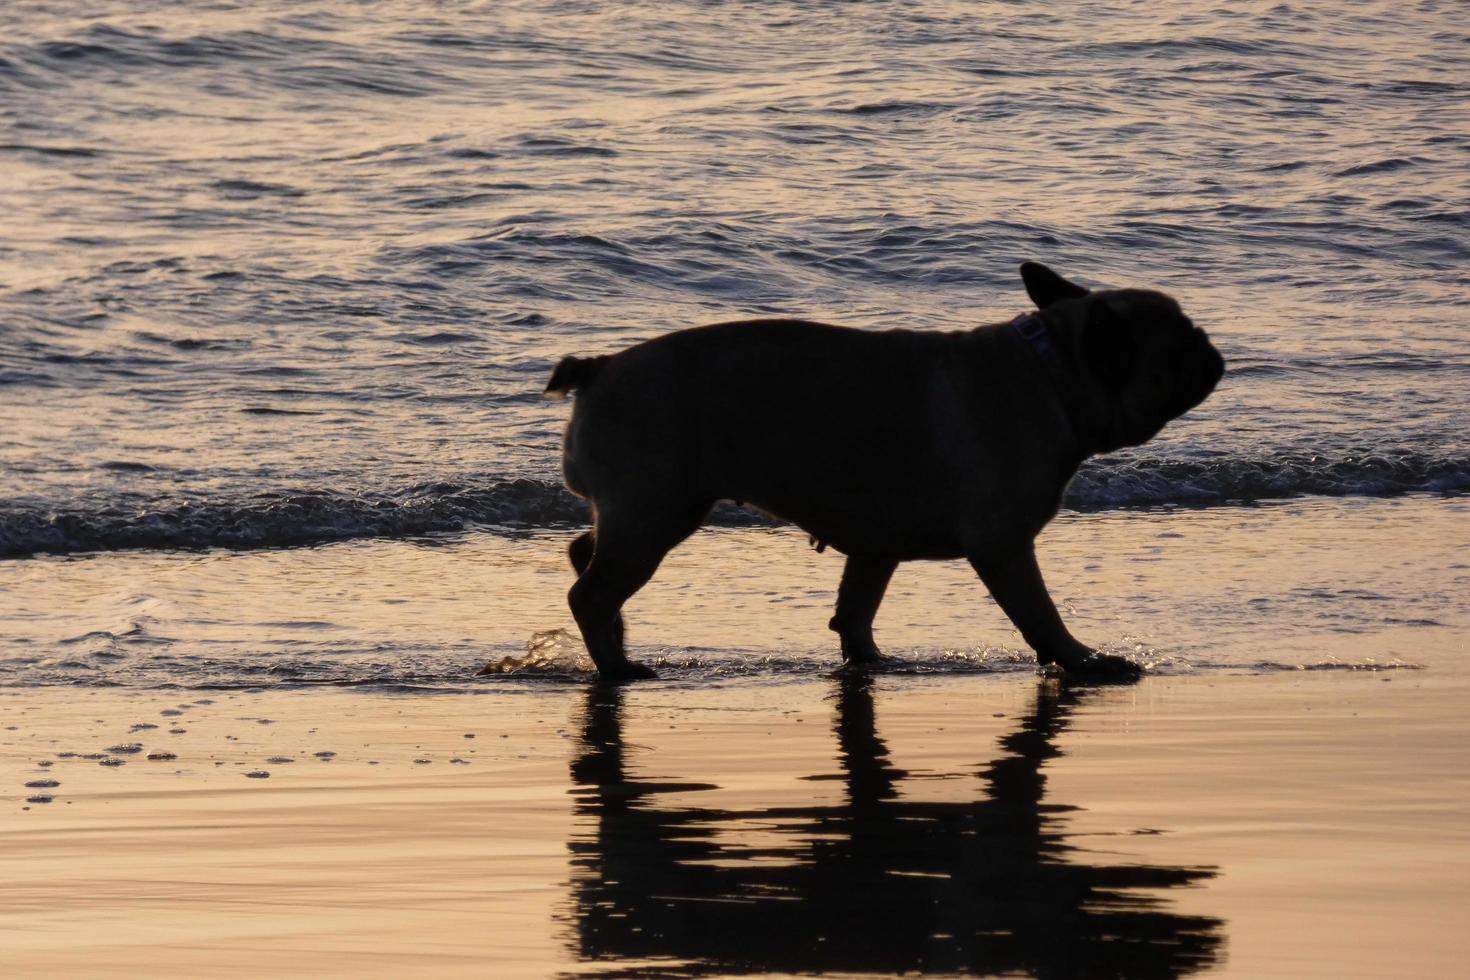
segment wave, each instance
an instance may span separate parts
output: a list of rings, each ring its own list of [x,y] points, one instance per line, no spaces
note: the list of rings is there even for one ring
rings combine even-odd
[[[272,90],[413,97],[453,89],[459,80],[414,60],[412,49],[396,45],[364,45],[291,30],[231,30],[177,37],[149,27],[131,30],[107,24],[93,24],[64,36],[23,40],[0,47],[7,56],[0,60],[0,91],[15,83],[35,90],[71,81],[122,78],[133,84],[192,71],[209,72],[217,89],[248,88],[256,93]]]
[[[358,493],[323,489],[259,494],[243,500],[162,502],[146,506],[57,507],[0,507],[0,557],[140,548],[167,549],[287,547],[363,537],[407,537],[483,525],[556,527],[585,520],[585,507],[562,488],[542,481],[518,479],[477,487],[439,483],[419,485],[397,493]]]
[[[127,549],[269,548],[299,546],[364,537],[408,537],[478,528],[522,530],[581,526],[589,522],[587,505],[559,485],[545,480],[521,478],[483,483],[434,482],[387,493],[318,489],[256,494],[243,499],[47,505],[18,503],[0,506],[0,558]],[[1153,457],[1116,457],[1088,463],[1069,487],[1063,507],[1080,512],[1167,506],[1189,507],[1240,504],[1305,496],[1395,496],[1413,493],[1458,495],[1470,492],[1470,455],[1438,456],[1409,453],[1329,457],[1305,454],[1253,458],[1225,457],[1199,460]],[[779,522],[752,510],[721,503],[706,522],[716,526],[776,526]]]
[[[1308,496],[1346,497],[1351,496],[1386,497],[1414,493],[1455,495],[1470,492],[1470,454],[1435,455],[1409,451],[1335,455],[1307,453],[1284,453],[1253,458],[1231,457],[1196,459],[1145,457],[1098,460],[1084,466],[1068,490],[1064,505],[1078,512],[1146,506],[1234,504]]]

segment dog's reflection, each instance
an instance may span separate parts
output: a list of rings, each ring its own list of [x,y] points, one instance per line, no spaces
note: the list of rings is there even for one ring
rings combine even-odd
[[[974,802],[920,802],[923,787],[893,765],[876,728],[873,691],[863,678],[840,681],[835,724],[845,801],[837,804],[733,810],[661,802],[659,795],[717,789],[705,783],[644,781],[632,772],[622,734],[622,689],[598,686],[588,692],[581,750],[572,767],[580,828],[573,842],[572,898],[576,951],[585,960],[609,961],[607,975],[649,975],[650,960],[664,976],[782,972],[1025,974],[1040,976],[1175,976],[1211,965],[1224,944],[1220,920],[1172,913],[1158,891],[1213,877],[1212,869],[1091,863],[1096,856],[1065,844],[1059,815],[1077,808],[1044,802],[1044,763],[1060,753],[1055,744],[1081,695],[1044,685],[1019,727],[1001,740],[1001,755],[979,770]]]

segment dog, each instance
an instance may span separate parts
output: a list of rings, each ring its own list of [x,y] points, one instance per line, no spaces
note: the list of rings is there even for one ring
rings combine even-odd
[[[622,605],[653,576],[664,555],[698,528],[716,501],[747,503],[797,526],[847,556],[831,621],[845,664],[857,668],[880,661],[871,626],[892,573],[901,561],[966,558],[1044,667],[1071,675],[1136,676],[1138,667],[1125,658],[1097,653],[1070,635],[1049,595],[1035,556],[1033,540],[1058,511],[1067,484],[1087,457],[1141,444],[1210,395],[1224,373],[1224,360],[1201,329],[1164,293],[1141,289],[1088,290],[1038,263],[1026,262],[1019,273],[1036,312],[966,331],[860,330],[795,319],[762,319],[721,323],[672,332],[608,356],[562,358],[545,389],[552,398],[576,394],[563,445],[566,486],[591,503],[595,526],[574,539],[568,553],[577,576],[567,601],[600,676],[617,681],[654,676],[625,655]]]

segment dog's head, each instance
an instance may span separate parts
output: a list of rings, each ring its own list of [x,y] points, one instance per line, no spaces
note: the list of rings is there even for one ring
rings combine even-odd
[[[1171,297],[1155,291],[1136,289],[1089,290],[1068,281],[1045,266],[1028,262],[1021,266],[1022,279],[1044,322],[1083,380],[1082,400],[1089,418],[1080,421],[1092,437],[1092,452],[1105,452],[1146,442],[1170,422],[1202,402],[1213,390],[1224,373],[1224,360],[1201,329],[1195,326]]]

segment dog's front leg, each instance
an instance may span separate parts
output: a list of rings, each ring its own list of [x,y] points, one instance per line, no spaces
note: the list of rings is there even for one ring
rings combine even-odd
[[[1020,547],[972,553],[969,560],[996,601],[1035,652],[1041,665],[1057,664],[1069,673],[1120,675],[1137,675],[1137,667],[1124,658],[1096,653],[1072,636],[1063,622],[1043,580],[1032,544]]]

